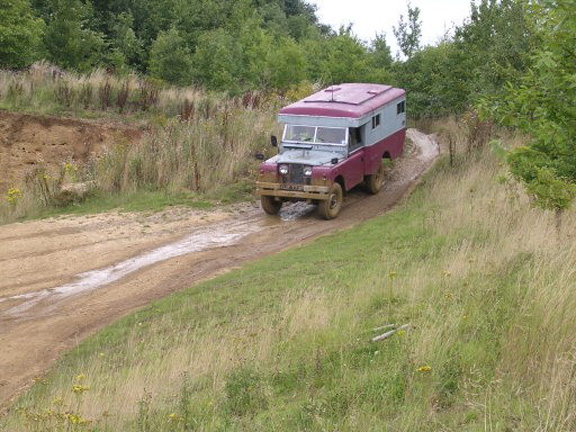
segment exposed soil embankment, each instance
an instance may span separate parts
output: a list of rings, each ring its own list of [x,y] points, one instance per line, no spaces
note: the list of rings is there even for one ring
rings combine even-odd
[[[3,275],[0,282],[0,406],[4,405],[50,367],[62,352],[72,347],[85,337],[122,316],[157,299],[250,261],[308,241],[321,235],[346,228],[390,210],[410,192],[424,172],[431,166],[439,151],[435,138],[410,129],[407,134],[413,143],[388,174],[381,192],[373,197],[359,188],[346,195],[342,212],[337,219],[326,221],[317,218],[314,207],[303,203],[289,204],[282,208],[279,217],[266,216],[258,206],[248,204],[227,212],[203,213],[186,209],[174,209],[150,216],[135,214],[113,214],[53,219],[0,226],[0,265]]]
[[[142,134],[141,130],[118,124],[106,124],[82,120],[15,113],[0,110],[0,194],[11,187],[20,184],[28,173],[41,163],[44,163],[51,174],[56,175],[62,162],[71,161],[78,163],[84,163],[93,155],[98,153],[103,148],[119,142],[132,142],[140,138]]]

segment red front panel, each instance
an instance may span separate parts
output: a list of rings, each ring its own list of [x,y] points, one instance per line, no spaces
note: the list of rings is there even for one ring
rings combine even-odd
[[[396,159],[402,155],[405,140],[406,130],[403,129],[387,137],[381,141],[371,146],[365,148],[365,175],[373,174],[377,171],[383,157],[386,153],[391,159]]]

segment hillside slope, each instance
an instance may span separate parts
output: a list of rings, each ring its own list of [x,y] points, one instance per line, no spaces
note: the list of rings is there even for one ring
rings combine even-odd
[[[375,430],[431,431],[446,430],[573,430],[576,426],[573,408],[576,391],[573,323],[576,318],[576,271],[575,212],[564,214],[559,227],[553,215],[533,209],[520,188],[508,179],[487,148],[476,153],[460,152],[452,168],[444,160],[401,208],[344,232],[324,237],[310,244],[265,259],[161,301],[117,323],[81,344],[17,403],[0,425],[9,430],[34,430],[43,427],[92,427],[98,430]],[[378,343],[369,341],[383,324],[411,324],[410,328]]]
[[[27,174],[38,168],[46,169],[49,175],[57,176],[64,162],[79,164],[85,164],[103,148],[110,147],[117,143],[130,143],[139,139],[143,132],[135,128],[131,128],[118,124],[105,124],[92,121],[16,113],[0,110],[0,185],[0,194],[4,194],[8,188],[20,186]]]

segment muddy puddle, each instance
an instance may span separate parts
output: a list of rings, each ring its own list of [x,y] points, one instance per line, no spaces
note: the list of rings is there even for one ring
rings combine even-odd
[[[179,241],[162,246],[119,262],[113,265],[81,273],[76,276],[73,282],[64,285],[23,294],[0,298],[0,303],[7,303],[11,304],[1,315],[7,317],[20,315],[28,310],[43,300],[48,300],[53,303],[73,296],[102,288],[144,268],[176,257],[205,251],[228,246],[238,243],[241,239],[264,228],[294,222],[304,218],[314,218],[316,214],[316,206],[304,203],[286,203],[277,217],[268,217],[262,214],[260,209],[257,210],[259,217],[250,216],[246,218],[218,223],[199,229]]]
[[[209,250],[234,244],[247,235],[255,232],[261,228],[259,226],[238,221],[212,225],[201,229],[176,242],[160,247],[120,262],[114,265],[99,269],[82,273],[76,276],[76,280],[68,284],[56,287],[14,296],[0,298],[0,302],[14,302],[21,303],[6,310],[2,315],[11,316],[19,314],[29,309],[42,300],[48,298],[53,301],[90,291],[103,287],[144,268],[182,255]]]

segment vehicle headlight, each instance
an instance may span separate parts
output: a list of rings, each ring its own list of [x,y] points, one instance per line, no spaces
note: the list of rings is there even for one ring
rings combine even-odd
[[[283,164],[279,166],[279,173],[283,175],[287,175],[289,170],[288,169],[288,165],[284,164]]]
[[[312,175],[312,167],[310,166],[306,166],[305,168],[304,166],[303,172],[304,176],[309,177]]]

